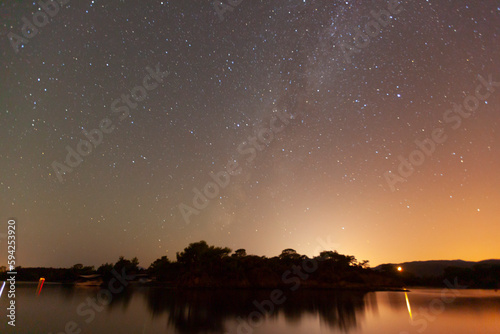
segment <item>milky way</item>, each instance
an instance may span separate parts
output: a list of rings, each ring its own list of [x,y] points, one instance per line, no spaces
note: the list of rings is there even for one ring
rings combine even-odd
[[[0,163],[1,219],[17,218],[18,263],[23,266],[67,266],[79,263],[94,265],[115,261],[119,256],[138,257],[143,267],[164,254],[174,260],[175,253],[194,241],[245,249],[252,254],[274,256],[287,247],[312,256],[320,238],[332,240],[338,251],[377,263],[432,259],[480,260],[500,256],[497,239],[499,218],[499,155],[497,127],[500,97],[500,2],[496,1],[243,1],[216,8],[211,1],[73,1],[43,10],[38,3],[3,2],[0,6],[1,71],[0,76]],[[431,138],[434,130],[442,129],[448,138],[423,155],[425,160],[406,175],[399,173],[402,158],[408,160],[421,142]],[[482,98],[466,118],[453,107],[470,100],[479,86]]]

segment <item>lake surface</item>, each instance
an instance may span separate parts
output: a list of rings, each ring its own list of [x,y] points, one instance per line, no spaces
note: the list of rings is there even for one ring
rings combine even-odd
[[[1,320],[0,333],[36,334],[41,333],[167,333],[171,334],[192,333],[267,333],[271,334],[318,333],[351,333],[396,334],[419,333],[436,334],[449,333],[458,334],[483,333],[500,334],[500,291],[468,290],[414,289],[409,292],[351,292],[284,290],[282,295],[277,291],[179,291],[162,288],[144,287],[135,287],[113,295],[99,292],[100,288],[84,288],[45,284],[40,296],[36,296],[36,285],[18,283],[16,294],[16,328],[7,325],[6,310],[8,303],[5,292],[0,299]],[[261,312],[255,304],[262,305]]]

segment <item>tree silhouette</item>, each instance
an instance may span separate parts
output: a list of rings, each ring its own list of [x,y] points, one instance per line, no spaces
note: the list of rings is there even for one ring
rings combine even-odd
[[[290,248],[283,250],[279,257],[282,260],[287,259],[291,259],[293,260],[298,259],[300,258],[300,254],[299,254],[293,249]]]
[[[236,250],[234,254],[233,253],[232,257],[242,258],[240,257],[246,257],[247,255],[246,250],[244,249],[239,249],[237,250]]]
[[[175,270],[175,264],[171,263],[167,256],[162,256],[161,258],[156,260],[152,263],[148,269],[149,274],[155,277],[159,281],[166,281],[173,280],[177,276],[177,272]]]
[[[217,273],[221,274],[222,264],[222,259],[226,257],[231,253],[231,249],[224,247],[225,248],[210,246],[204,241],[199,241],[201,242],[192,243],[181,252],[176,254],[178,263],[185,272],[191,272],[197,275],[201,275],[203,273],[208,275],[212,275]]]

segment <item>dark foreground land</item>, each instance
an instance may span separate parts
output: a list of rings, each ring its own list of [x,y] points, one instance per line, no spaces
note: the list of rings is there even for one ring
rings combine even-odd
[[[406,286],[445,286],[446,280],[465,287],[495,289],[500,286],[500,264],[495,260],[465,267],[447,267],[433,275],[426,275],[422,268],[419,273],[404,270],[398,271],[398,265],[386,264],[373,269],[368,267],[368,261],[358,262],[354,256],[340,254],[335,251],[322,251],[319,256],[311,258],[298,254],[294,249],[286,249],[278,256],[270,258],[246,254],[245,249],[238,249],[234,253],[228,248],[210,246],[204,241],[191,244],[176,256],[176,261],[171,261],[165,256],[156,260],[146,269],[138,266],[138,259],[127,260],[122,257],[114,264],[105,263],[96,269],[78,264],[70,268],[25,268],[17,267],[17,281],[37,281],[43,276],[47,282],[105,284],[117,274],[125,275],[133,282],[140,284],[167,286],[178,288],[217,288],[262,289],[285,288],[294,291],[300,288],[317,289],[376,290],[395,290],[402,289]],[[1,281],[7,279],[7,273],[0,274]]]

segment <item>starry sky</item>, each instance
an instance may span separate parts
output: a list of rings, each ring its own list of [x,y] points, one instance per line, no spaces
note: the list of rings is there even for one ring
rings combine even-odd
[[[436,259],[480,260],[500,257],[498,234],[500,219],[500,154],[498,126],[500,103],[500,51],[500,1],[431,0],[401,1],[241,1],[215,8],[212,1],[175,1],[71,0],[45,21],[37,2],[5,1],[0,4],[0,209],[2,233],[6,233],[8,218],[16,218],[17,265],[66,267],[78,263],[93,265],[116,261],[120,255],[139,258],[141,267],[164,255],[175,260],[175,253],[194,241],[205,240],[210,244],[246,249],[249,254],[275,256],[287,247],[311,256],[327,241],[339,252],[369,260],[372,266],[381,263]],[[98,129],[104,123],[102,138],[80,162],[58,175],[53,163],[64,164],[68,152],[87,139],[83,132]],[[419,148],[416,143],[431,138],[436,129],[447,135],[445,142],[437,143],[430,154],[413,156],[426,159],[403,177],[398,171],[400,164]],[[202,192],[218,174],[224,187],[208,187],[211,199],[193,204],[196,191]],[[24,29],[29,37],[23,37],[22,27],[37,18],[40,26]],[[469,113],[459,106],[466,101],[475,108]],[[395,13],[375,19],[378,13],[391,10]],[[6,263],[6,251],[1,250],[0,261]],[[5,235],[0,235],[0,243],[7,249]],[[473,98],[478,86],[482,99]],[[226,174],[231,164],[237,172]],[[276,125],[281,131],[268,131]]]

